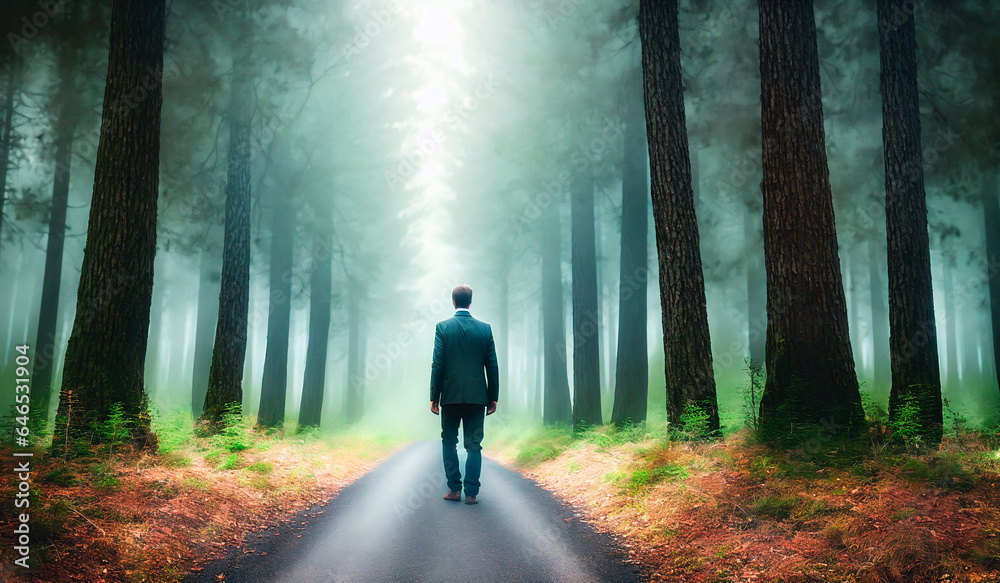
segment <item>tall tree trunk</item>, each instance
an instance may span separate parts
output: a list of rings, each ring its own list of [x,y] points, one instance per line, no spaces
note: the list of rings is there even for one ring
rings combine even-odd
[[[258,412],[258,424],[267,427],[281,427],[284,421],[287,381],[291,304],[291,275],[293,256],[293,221],[291,205],[276,198],[272,212],[272,236],[270,258],[270,289],[267,331],[267,338],[261,388],[260,406]],[[278,188],[283,188],[286,183],[280,180]]]
[[[766,304],[766,271],[763,250],[763,242],[761,230],[762,222],[762,210],[758,199],[746,202],[744,213],[744,240],[746,259],[744,263],[746,268],[748,319],[748,343],[750,366],[764,368],[765,364],[767,319]]]
[[[639,22],[641,42],[654,223],[657,243],[661,305],[663,322],[668,416],[672,423],[679,423],[687,405],[692,403],[708,415],[708,429],[715,432],[719,427],[719,420],[701,259],[685,118],[680,60],[680,48],[676,0],[663,1],[641,0]]]
[[[6,199],[7,179],[10,163],[11,142],[13,127],[13,116],[15,105],[15,96],[17,92],[16,64],[11,56],[5,66],[6,72],[3,117],[3,124],[0,128],[0,241],[2,241],[3,213],[4,204]]]
[[[542,277],[542,286],[544,377],[543,422],[548,425],[559,423],[572,424],[572,412],[567,371],[567,359],[562,282],[560,221],[557,207],[553,205],[544,211],[544,215],[541,235]]]
[[[245,42],[237,53],[231,90],[229,121],[230,128],[227,171],[225,223],[218,315],[207,390],[201,418],[216,424],[235,405],[241,407],[243,400],[242,385],[247,348],[250,272],[251,200],[251,124],[253,111],[249,67],[240,59],[247,59]]]
[[[887,269],[877,244],[872,240],[868,240],[869,256],[869,272],[871,296],[871,307],[873,351],[873,387],[880,392],[891,385],[891,378],[888,321],[887,296],[885,277]]]
[[[599,322],[594,217],[594,186],[591,177],[578,176],[573,180],[571,204],[572,226],[572,260],[573,340],[574,344],[573,365],[574,375],[573,424],[602,425],[599,339]]]
[[[361,285],[350,281],[348,293],[348,377],[347,390],[345,396],[345,414],[347,423],[351,424],[360,421],[364,413],[364,396],[367,383],[366,379],[364,326],[362,309],[363,301],[363,291]]]
[[[329,332],[331,316],[332,264],[328,249],[332,248],[332,232],[328,226],[324,226],[322,234],[318,235],[315,243],[313,256],[318,262],[315,266],[311,277],[309,333],[303,382],[301,404],[299,414],[299,427],[320,426],[325,388]]]
[[[761,404],[760,424],[766,436],[778,436],[801,423],[812,424],[825,420],[841,426],[864,424],[864,420],[848,329],[845,297],[840,268],[825,145],[813,1],[759,0],[763,168],[762,180],[767,300],[766,381]]]
[[[630,103],[625,134],[622,191],[621,248],[619,287],[618,333],[613,406],[611,421],[618,426],[626,422],[639,423],[645,421],[647,414],[648,388],[647,311],[648,253],[648,197],[646,126],[643,108],[641,71],[637,71],[630,85]]]
[[[212,360],[212,349],[219,311],[220,275],[217,270],[215,257],[208,251],[202,251],[200,259],[200,270],[192,379],[192,413],[196,419],[200,416],[204,408]]]
[[[991,318],[993,355],[994,359],[994,379],[1000,381],[1000,201],[998,197],[998,183],[996,174],[991,174],[987,180],[983,197],[986,243],[986,250],[989,303]],[[998,389],[1000,389],[1000,382],[998,382]]]
[[[55,134],[56,152],[43,281],[36,340],[33,373],[34,403],[37,427],[43,428],[47,425],[52,393],[54,388],[52,383],[57,341],[58,312],[61,283],[73,141],[79,115],[73,106],[78,97],[75,83],[77,57],[76,50],[69,42],[61,47],[59,55],[60,86],[56,96],[59,111]],[[1,160],[6,174],[6,155]]]
[[[115,0],[112,9],[107,79],[91,209],[73,328],[66,352],[61,397],[61,408],[77,401],[87,416],[104,420],[113,403],[121,403],[126,415],[136,420],[135,437],[142,437],[150,430],[143,379],[156,247],[156,210],[159,174],[161,88],[165,15],[165,0]]]
[[[886,169],[886,209],[888,285],[892,379],[889,406],[890,420],[898,418],[901,407],[909,401],[917,406],[925,435],[932,444],[940,441],[943,421],[936,327],[934,312],[920,133],[914,16],[902,0],[879,0],[877,5],[880,50],[884,153]]]

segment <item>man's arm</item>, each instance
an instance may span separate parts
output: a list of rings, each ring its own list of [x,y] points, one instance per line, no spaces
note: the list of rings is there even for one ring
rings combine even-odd
[[[431,407],[433,412],[437,408],[436,406],[439,402],[442,390],[445,359],[444,340],[440,322],[436,327],[435,332],[435,339],[431,370],[430,393]]]
[[[498,363],[495,348],[495,344],[491,328],[488,328],[489,340],[485,362],[485,366],[487,381],[487,399],[491,404],[491,408],[495,409],[496,402],[498,401],[499,384]]]

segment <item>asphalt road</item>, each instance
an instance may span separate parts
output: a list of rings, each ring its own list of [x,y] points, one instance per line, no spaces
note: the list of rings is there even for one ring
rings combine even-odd
[[[477,506],[442,500],[446,490],[439,441],[412,443],[342,490],[328,505],[308,509],[288,522],[249,536],[242,547],[185,580],[189,583],[245,583],[424,582],[428,583],[511,582],[549,583],[564,582],[640,582],[639,568],[624,561],[627,555],[608,538],[581,522],[572,509],[533,482],[485,457]],[[465,451],[459,446],[463,467]]]

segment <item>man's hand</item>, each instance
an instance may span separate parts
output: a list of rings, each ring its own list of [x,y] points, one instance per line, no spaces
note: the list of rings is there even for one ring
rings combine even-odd
[[[496,410],[497,406],[497,401],[490,401],[487,409],[486,414],[487,415],[493,414]]]
[[[433,414],[438,415],[439,413],[439,409],[438,405],[436,401],[430,401],[430,409]]]

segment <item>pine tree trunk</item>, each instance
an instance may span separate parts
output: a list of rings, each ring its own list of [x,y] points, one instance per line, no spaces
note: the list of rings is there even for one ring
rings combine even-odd
[[[572,424],[572,412],[567,371],[567,359],[562,282],[560,221],[557,207],[553,205],[544,211],[541,236],[542,274],[542,289],[544,377],[543,422],[548,425],[559,423]]]
[[[332,233],[327,227],[322,234],[317,236],[313,256],[317,261],[311,277],[309,333],[299,415],[299,427],[320,426],[325,387],[329,333],[331,316],[332,264],[328,251],[332,246]]]
[[[890,419],[897,419],[901,408],[909,401],[917,406],[925,435],[932,444],[940,441],[943,419],[940,376],[930,263],[926,200],[924,188],[919,114],[914,16],[902,0],[878,0],[884,152],[886,171],[886,210],[888,285],[892,379],[889,406]]]
[[[761,404],[760,424],[766,438],[784,434],[802,424],[863,425],[864,419],[848,329],[846,304],[840,268],[825,145],[813,1],[759,0],[763,168],[762,182],[767,299],[766,382]]]
[[[594,203],[593,182],[591,178],[578,176],[573,182],[571,204],[572,226],[572,287],[574,352],[573,357],[574,383],[573,424],[602,425],[599,338],[599,321],[594,216]]]
[[[120,402],[126,414],[137,421],[134,434],[139,439],[150,431],[143,380],[156,247],[156,220],[159,168],[161,89],[165,12],[164,0],[117,0],[113,3],[109,47],[109,63],[87,238],[77,298],[76,315],[65,358],[61,398],[63,410],[71,402],[78,402],[87,416],[104,420],[113,404]]]
[[[287,381],[291,304],[291,275],[293,256],[293,242],[292,209],[286,201],[276,201],[273,210],[272,235],[270,259],[270,287],[266,348],[261,386],[261,396],[258,414],[258,424],[267,427],[281,427],[284,421]]]
[[[205,403],[212,359],[212,347],[214,343],[214,334],[219,312],[220,277],[216,269],[215,258],[207,251],[203,251],[200,260],[199,288],[196,321],[194,356],[192,379],[192,412],[195,419],[201,415]]]
[[[245,63],[236,63],[231,90],[229,118],[230,131],[227,170],[225,226],[218,312],[208,386],[201,418],[213,423],[218,422],[234,405],[242,407],[243,399],[242,385],[247,348],[250,277],[251,194],[251,129],[252,113],[250,73]],[[247,58],[244,50],[236,59]]]
[[[676,0],[661,2],[641,0],[639,24],[642,43],[642,56],[654,223],[657,243],[661,305],[663,322],[668,416],[672,423],[680,423],[687,404],[694,405],[708,415],[708,431],[719,430],[719,420],[697,223],[684,109]]]
[[[345,396],[345,409],[346,423],[351,424],[360,421],[364,413],[364,394],[366,385],[365,370],[365,358],[363,321],[363,316],[361,308],[363,293],[359,284],[351,282],[348,292],[348,375],[347,390]]]
[[[55,134],[56,153],[45,262],[36,341],[33,377],[34,409],[37,428],[43,428],[47,425],[49,408],[54,387],[52,382],[57,343],[58,312],[61,283],[73,141],[78,119],[78,113],[73,106],[78,97],[76,89],[76,50],[67,43],[61,48],[59,56],[60,84],[56,99],[59,111]],[[6,157],[2,161],[6,169]]]
[[[878,390],[883,390],[891,385],[891,380],[888,323],[887,296],[885,277],[887,270],[885,263],[875,242],[870,240],[868,244],[869,252],[869,271],[871,294],[871,305],[873,352],[873,386]]]
[[[646,420],[648,395],[647,307],[648,255],[648,199],[646,127],[642,101],[641,73],[637,72],[631,89],[632,99],[625,134],[622,192],[621,252],[619,286],[618,332],[612,422],[619,426],[625,422],[640,423]]]
[[[15,96],[17,92],[17,84],[14,59],[10,58],[5,65],[6,71],[6,77],[4,99],[3,124],[0,128],[0,242],[2,242],[3,210],[6,197],[8,172],[10,165],[10,156],[13,125],[13,116],[15,105]]]
[[[988,177],[983,197],[986,240],[986,252],[989,302],[992,328],[992,341],[994,360],[994,379],[1000,381],[1000,202],[998,198],[998,181],[995,173]],[[998,382],[998,390],[1000,390],[1000,382]]]

